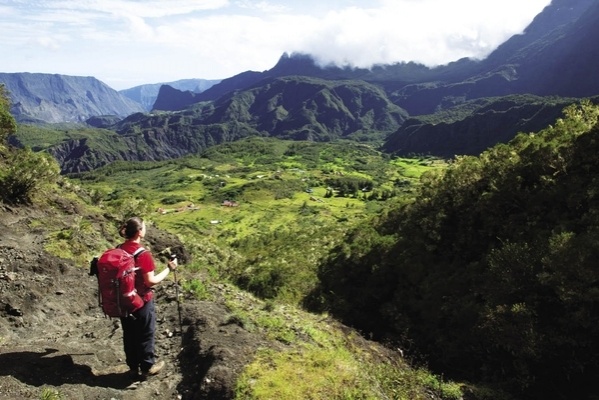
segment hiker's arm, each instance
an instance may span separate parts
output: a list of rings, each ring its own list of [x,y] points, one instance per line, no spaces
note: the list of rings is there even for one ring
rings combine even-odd
[[[159,273],[160,274],[155,274],[153,270],[143,275],[146,286],[150,287],[155,285],[159,283],[166,278],[170,271],[176,269],[177,265],[176,261],[169,261],[166,268]]]

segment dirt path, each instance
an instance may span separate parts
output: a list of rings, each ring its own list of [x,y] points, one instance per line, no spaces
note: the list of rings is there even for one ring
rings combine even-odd
[[[232,399],[236,376],[251,358],[257,348],[268,344],[228,320],[229,312],[223,304],[183,299],[181,305],[184,332],[180,331],[174,283],[160,285],[156,292],[158,318],[156,340],[157,359],[166,361],[166,368],[158,375],[135,385],[127,378],[122,347],[122,333],[118,321],[105,318],[97,305],[95,277],[89,277],[85,268],[51,256],[43,251],[44,231],[34,232],[29,228],[32,221],[42,216],[31,210],[0,208],[0,399],[39,399],[44,390],[53,390],[61,394],[64,399],[214,399]]]

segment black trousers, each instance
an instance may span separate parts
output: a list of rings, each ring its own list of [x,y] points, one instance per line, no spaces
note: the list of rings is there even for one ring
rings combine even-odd
[[[155,362],[155,355],[154,351],[155,343],[155,335],[156,317],[154,300],[153,299],[148,302],[140,309],[134,312],[132,316],[125,318],[121,318],[121,322],[123,330],[123,334],[124,350],[126,358],[126,363],[131,370],[140,370],[143,372],[147,372]]]

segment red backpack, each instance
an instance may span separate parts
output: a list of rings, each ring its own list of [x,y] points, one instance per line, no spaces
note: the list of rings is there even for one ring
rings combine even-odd
[[[117,247],[106,251],[98,258],[94,258],[91,264],[90,275],[97,275],[99,288],[98,292],[99,296],[99,303],[105,314],[109,317],[126,317],[143,306],[144,302],[135,289],[136,259],[145,249],[141,247],[131,254]]]

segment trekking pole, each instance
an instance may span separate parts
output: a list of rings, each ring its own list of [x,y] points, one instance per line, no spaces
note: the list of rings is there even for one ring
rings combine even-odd
[[[177,277],[177,269],[175,269],[174,272],[175,287],[178,316],[179,326],[180,330],[180,334],[182,335],[183,329],[182,327],[181,310],[179,298],[178,280]],[[171,254],[170,258],[172,262],[173,261],[176,261],[177,257],[176,258],[176,254]]]

